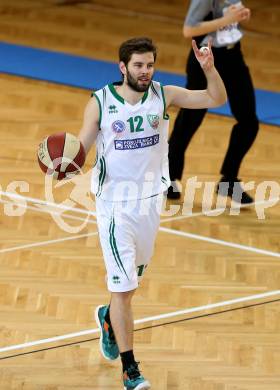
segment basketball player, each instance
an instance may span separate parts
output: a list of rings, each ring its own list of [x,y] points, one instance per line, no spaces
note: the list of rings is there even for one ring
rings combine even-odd
[[[111,295],[110,305],[98,306],[95,313],[96,320],[101,331],[100,346],[101,352],[106,359],[112,360],[121,357],[123,368],[123,383],[126,390],[150,389],[150,384],[141,374],[133,353],[133,318],[131,306],[131,300],[150,261],[160,219],[160,208],[156,206],[161,202],[163,192],[167,190],[170,184],[168,169],[168,119],[167,108],[171,105],[192,108],[216,107],[226,102],[226,92],[222,81],[215,67],[210,42],[206,53],[201,53],[193,40],[194,53],[207,79],[207,89],[191,91],[175,86],[164,86],[152,80],[157,52],[153,42],[147,38],[134,38],[123,43],[119,50],[119,67],[123,81],[107,85],[93,94],[85,109],[84,122],[79,137],[87,153],[94,142],[96,142],[97,156],[92,178],[92,190],[96,197],[97,220],[101,244],[107,272],[107,285]]]

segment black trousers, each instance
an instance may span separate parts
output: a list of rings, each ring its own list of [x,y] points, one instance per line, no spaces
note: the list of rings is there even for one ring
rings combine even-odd
[[[215,65],[224,82],[228,96],[231,111],[237,122],[233,127],[232,130],[228,147],[220,172],[224,176],[231,178],[236,178],[243,158],[252,145],[257,135],[259,127],[258,119],[256,115],[256,107],[254,91],[252,82],[248,67],[244,61],[240,46],[240,42],[230,49],[224,48],[213,48],[213,52],[215,60]],[[201,123],[207,111],[206,109],[181,109],[178,114],[175,123],[174,128],[169,141],[169,167],[171,180],[181,179],[184,167],[184,154],[188,145]],[[188,76],[186,88],[191,90],[198,89],[205,89],[207,86],[207,82],[203,72],[192,50],[188,58],[186,71]]]

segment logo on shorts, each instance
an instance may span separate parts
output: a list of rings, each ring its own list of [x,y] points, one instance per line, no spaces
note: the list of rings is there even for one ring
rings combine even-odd
[[[151,114],[147,114],[147,118],[149,123],[151,127],[155,130],[158,128],[159,124],[159,115]]]
[[[114,284],[120,284],[120,277],[116,275],[112,277],[112,280]]]
[[[115,133],[120,133],[124,131],[125,129],[125,124],[124,122],[120,120],[117,120],[112,123],[112,128]]]

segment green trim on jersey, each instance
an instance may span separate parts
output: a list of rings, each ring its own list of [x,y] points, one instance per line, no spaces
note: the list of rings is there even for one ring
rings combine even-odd
[[[125,104],[125,100],[118,94],[113,84],[110,84],[108,85],[109,89],[115,98],[121,102],[123,104]]]
[[[160,97],[153,83],[151,84],[151,88],[154,94],[159,98],[160,98]]]
[[[161,90],[163,101],[164,107],[163,118],[167,120],[169,119],[169,116],[166,111],[166,103],[163,87],[161,83],[160,85]]]
[[[101,126],[102,116],[102,108],[100,100],[98,96],[93,92],[91,96],[93,96],[91,97],[95,96],[98,103],[99,109],[99,120],[98,122],[99,126],[99,130]]]
[[[96,194],[96,195],[98,198],[101,194],[103,185],[105,180],[106,174],[106,167],[105,158],[102,156],[100,159],[100,170],[99,179],[98,190]]]
[[[110,234],[109,238],[110,244],[114,258],[117,264],[117,265],[121,272],[124,272],[128,280],[129,280],[128,276],[126,272],[120,257],[117,247],[116,241],[114,233],[115,229],[115,221],[113,216],[109,228],[109,234]]]
[[[146,91],[145,92],[142,98],[141,103],[142,104],[145,102],[148,96],[148,90]]]
[[[125,104],[125,102],[124,98],[119,95],[116,90],[114,85],[112,84],[108,84],[109,89],[115,98],[123,104]],[[142,104],[147,100],[148,94],[148,89],[144,94],[141,100],[141,104]]]

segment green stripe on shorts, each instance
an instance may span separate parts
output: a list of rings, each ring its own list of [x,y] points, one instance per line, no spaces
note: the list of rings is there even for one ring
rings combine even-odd
[[[117,247],[115,236],[114,237],[115,223],[114,218],[112,218],[109,229],[110,235],[110,244],[114,258],[121,272],[124,272],[128,280],[129,280],[128,276],[126,272],[120,257]]]

